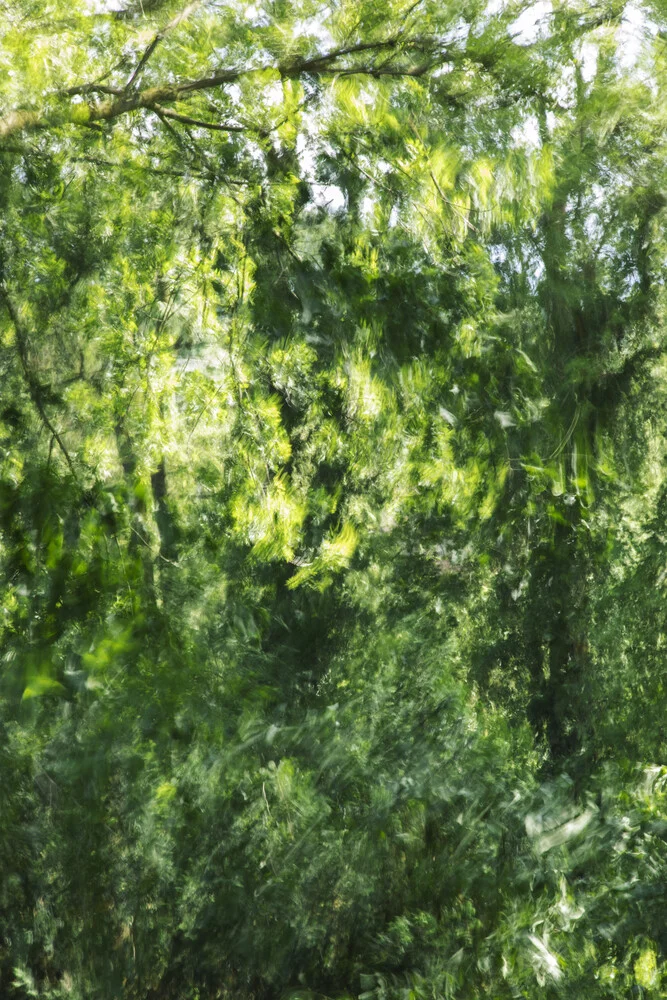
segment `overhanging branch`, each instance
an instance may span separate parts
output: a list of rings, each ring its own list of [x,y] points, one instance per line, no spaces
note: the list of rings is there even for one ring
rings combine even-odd
[[[341,47],[310,58],[261,66],[228,69],[194,80],[182,80],[168,85],[145,88],[141,90],[131,89],[142,67],[141,60],[126,87],[121,88],[97,81],[73,86],[53,96],[61,99],[61,106],[53,110],[16,109],[0,118],[0,138],[6,138],[23,132],[50,129],[69,124],[87,126],[106,121],[110,122],[138,110],[148,110],[201,127],[227,131],[242,131],[240,127],[214,124],[191,118],[174,110],[165,111],[165,106],[184,101],[197,92],[217,89],[254,73],[272,71],[279,77],[293,79],[303,76],[340,76],[363,75],[374,77],[418,77],[450,59],[437,41],[429,39],[412,39],[406,42],[391,38],[383,40]],[[354,62],[355,55],[392,52],[392,57],[379,64],[372,60],[364,63]],[[400,54],[419,54],[419,61],[408,64],[397,64],[396,59]],[[144,67],[158,42],[154,38],[142,57]],[[101,101],[80,100],[95,96],[109,98]]]

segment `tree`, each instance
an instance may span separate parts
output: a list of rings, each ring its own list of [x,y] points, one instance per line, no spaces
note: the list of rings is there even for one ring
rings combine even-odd
[[[628,57],[626,4],[384,3],[140,4],[90,6],[26,1],[3,11],[0,135],[2,365],[0,502],[3,665],[0,692],[0,870],[0,982],[8,996],[334,996],[624,996],[628,988],[658,989],[665,943],[660,914],[663,849],[662,618],[659,591],[646,593],[646,573],[662,583],[664,154],[662,9],[642,4],[643,33]]]

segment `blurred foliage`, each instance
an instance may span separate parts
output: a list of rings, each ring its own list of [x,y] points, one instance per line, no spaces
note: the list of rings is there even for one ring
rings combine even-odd
[[[667,996],[667,730],[667,551],[666,152],[667,6],[661,2],[366,0],[173,3],[169,0],[15,0],[0,7],[0,995],[10,998],[178,1000],[397,1000]]]

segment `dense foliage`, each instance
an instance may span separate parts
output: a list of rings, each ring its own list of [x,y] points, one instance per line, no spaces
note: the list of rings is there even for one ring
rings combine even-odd
[[[232,0],[4,0],[0,5],[0,990],[8,998],[401,1000],[666,996],[667,774],[667,294],[667,7],[663,0],[504,0],[259,0],[247,7]]]

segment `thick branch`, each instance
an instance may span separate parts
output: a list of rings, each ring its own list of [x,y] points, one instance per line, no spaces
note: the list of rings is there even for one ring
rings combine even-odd
[[[375,77],[413,77],[422,75],[447,58],[435,42],[430,52],[428,40],[421,39],[401,44],[395,38],[371,43],[363,43],[339,48],[312,58],[276,64],[271,67],[232,68],[195,80],[182,80],[169,85],[152,87],[137,91],[95,83],[74,86],[61,93],[61,98],[86,97],[97,95],[110,98],[105,101],[72,101],[55,111],[13,110],[0,119],[0,138],[5,138],[22,132],[53,128],[68,124],[88,126],[97,122],[111,121],[140,109],[164,113],[165,106],[186,99],[195,92],[217,89],[252,73],[271,69],[282,78],[296,78],[303,75],[329,76],[334,75],[365,75]],[[373,62],[360,64],[349,61],[349,57],[362,53],[379,53],[388,50],[421,52],[426,60],[417,65],[401,66],[387,62],[378,66]],[[194,119],[188,123],[208,128],[217,128],[214,124]],[[239,127],[220,125],[219,130],[234,131]],[[149,58],[150,45],[143,56]],[[178,114],[173,111],[168,114],[173,118]],[[130,82],[136,79],[136,71]]]

